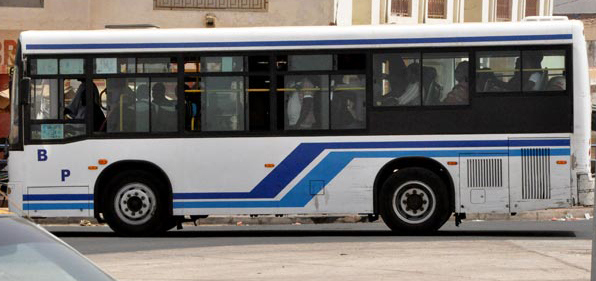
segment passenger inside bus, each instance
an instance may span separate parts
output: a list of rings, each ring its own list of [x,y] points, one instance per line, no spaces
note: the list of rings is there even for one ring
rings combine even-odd
[[[152,85],[152,115],[151,119],[152,123],[152,131],[162,132],[175,131],[177,130],[176,125],[177,116],[176,105],[174,101],[171,101],[166,98],[166,88],[164,83],[159,82]]]
[[[458,64],[455,70],[455,79],[457,83],[453,88],[447,95],[445,99],[443,100],[443,104],[454,105],[468,104],[469,94],[469,87],[468,70],[469,65],[468,61],[463,61]]]
[[[523,91],[536,91],[544,89],[546,81],[548,74],[543,69],[541,64],[543,59],[543,54],[536,52],[527,52],[528,55],[524,55],[523,60],[523,70],[522,74],[523,80]]]
[[[402,95],[397,98],[398,105],[404,105],[409,106],[416,105],[420,105],[420,79],[421,74],[420,73],[421,69],[419,63],[413,63],[407,66],[406,73],[407,81],[408,83]]]
[[[148,121],[150,103],[149,102],[149,86],[145,83],[137,86],[136,91],[136,102],[135,106],[136,112],[136,132],[149,132],[149,119]]]
[[[407,68],[403,58],[399,55],[393,55],[389,56],[382,56],[379,65],[375,67],[375,71],[381,71],[378,75],[382,77],[379,81],[383,84],[376,94],[380,95],[379,105],[386,106],[394,106],[398,104],[397,98],[405,91],[407,83],[407,74],[406,70]],[[388,89],[384,86],[386,81],[388,85]]]
[[[364,128],[364,119],[358,111],[358,102],[357,96],[362,93],[356,91],[352,91],[338,91],[334,93],[333,110],[332,114],[333,128],[336,129],[353,129]]]
[[[65,107],[64,112],[65,117],[69,119],[85,119],[87,105],[86,100],[86,85],[85,80],[82,79],[78,81],[82,82],[81,83],[78,88],[74,97],[69,105]],[[97,86],[93,82],[92,84],[93,94],[92,92],[93,99],[93,109],[94,131],[100,131],[103,123],[105,122],[105,116],[101,108],[99,101],[99,92]]]
[[[296,85],[297,91],[291,93],[287,103],[287,107],[288,121],[291,128],[298,129],[311,129],[316,128],[315,124],[317,120],[315,112],[315,105],[314,103],[316,86],[311,81],[308,77],[303,77]]]
[[[437,82],[437,71],[434,67],[428,66],[423,66],[422,71],[423,82],[422,82],[424,97],[424,105],[437,105],[441,103],[441,96],[443,87]]]
[[[564,76],[555,76],[549,80],[547,85],[546,88],[547,91],[564,91],[566,88],[566,81]]]
[[[135,109],[134,107],[136,102],[135,93],[128,85],[127,79],[123,78],[106,79],[108,105],[107,122],[107,132],[135,132],[136,127],[135,123],[136,117]]]

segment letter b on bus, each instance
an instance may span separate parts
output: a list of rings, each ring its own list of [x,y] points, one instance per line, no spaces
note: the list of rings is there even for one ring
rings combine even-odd
[[[44,161],[46,161],[48,158],[47,154],[47,150],[43,149],[38,149],[37,153],[38,159],[39,162]]]
[[[66,178],[70,176],[71,174],[70,170],[66,169],[62,169],[64,170],[61,170],[61,178],[62,182],[64,182]]]

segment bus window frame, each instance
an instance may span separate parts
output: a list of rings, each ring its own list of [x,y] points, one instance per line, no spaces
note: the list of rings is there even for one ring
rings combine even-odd
[[[148,133],[128,132],[106,133],[93,131],[93,120],[88,111],[87,119],[87,135],[59,140],[30,140],[30,125],[37,123],[30,120],[29,104],[22,108],[21,144],[25,145],[34,144],[56,144],[69,143],[89,139],[124,139],[199,138],[252,137],[289,137],[334,136],[383,135],[399,134],[408,135],[412,133],[397,133],[391,132],[381,133],[371,130],[371,114],[381,112],[397,111],[416,112],[452,110],[463,110],[473,108],[475,98],[488,97],[512,97],[561,96],[568,95],[571,102],[570,112],[573,116],[573,44],[557,44],[552,45],[490,46],[445,47],[433,48],[429,47],[407,48],[357,49],[284,50],[268,51],[227,51],[215,52],[211,51],[186,53],[174,52],[87,54],[62,54],[56,55],[36,54],[23,57],[29,73],[29,60],[39,58],[85,58],[85,73],[81,75],[36,75],[30,77],[57,78],[82,78],[86,80],[114,78],[129,78],[176,77],[179,85],[183,85],[186,77],[209,76],[269,76],[271,80],[270,87],[270,120],[271,126],[269,131],[185,131],[184,86],[178,88],[178,130],[173,132]],[[406,106],[373,106],[373,58],[375,54],[386,53],[418,53],[422,56],[429,53],[452,53],[450,52],[467,53],[469,57],[469,103],[464,105],[428,105]],[[285,75],[351,75],[365,75],[366,79],[365,99],[366,103],[365,128],[353,129],[297,130],[283,130],[278,126],[285,121],[277,119],[280,109],[277,105],[277,77]],[[494,50],[565,50],[566,91],[551,91],[492,93],[477,93],[476,88],[476,52]],[[107,57],[169,57],[177,59],[178,70],[174,73],[136,73],[116,74],[93,74],[93,59]],[[249,56],[269,56],[269,71],[250,72],[245,64],[241,72],[230,72],[184,73],[184,58],[192,56],[243,56],[244,64]],[[334,56],[334,70],[316,71],[278,71],[275,66],[277,56],[295,54],[330,54]],[[336,54],[366,54],[365,70],[336,70]],[[91,83],[87,83],[87,98],[91,100]],[[571,115],[569,127],[573,129],[573,119]]]
[[[475,57],[473,62],[474,76],[473,74],[474,84],[473,91],[475,95],[498,96],[535,96],[568,95],[572,96],[573,90],[573,84],[572,75],[573,69],[572,44],[560,44],[556,45],[546,45],[514,46],[504,46],[499,48],[498,51],[516,51],[520,52],[520,71],[523,71],[523,51],[565,51],[565,73],[566,89],[559,91],[523,91],[523,85],[520,85],[520,91],[491,92],[478,92],[476,88],[476,75],[475,71],[477,66],[477,57]],[[490,48],[484,47],[482,48],[477,48],[474,53],[480,52],[495,51],[494,47]]]

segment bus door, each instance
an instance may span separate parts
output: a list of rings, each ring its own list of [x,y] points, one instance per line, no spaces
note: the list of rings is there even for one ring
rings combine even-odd
[[[486,213],[490,212],[501,213],[505,213],[509,212],[509,172],[508,155],[505,153],[493,153],[477,154],[459,154],[460,170],[460,205],[462,213]]]
[[[510,138],[509,143],[510,167],[511,171],[510,180],[511,189],[510,194],[511,212],[559,207],[566,207],[571,205],[570,156],[569,138]]]

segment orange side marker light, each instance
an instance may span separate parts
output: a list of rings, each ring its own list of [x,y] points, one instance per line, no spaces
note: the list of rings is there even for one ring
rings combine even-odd
[[[88,166],[88,169],[91,170],[97,170],[98,168],[98,166]]]
[[[264,167],[269,168],[273,168],[275,165],[276,164],[268,163],[264,165]]]
[[[98,164],[103,165],[105,165],[109,162],[108,161],[107,159],[99,159],[98,162]]]
[[[555,162],[560,165],[564,165],[567,164],[567,161],[563,160],[559,160]]]
[[[455,161],[450,161],[446,163],[449,165],[455,165],[459,164]]]

